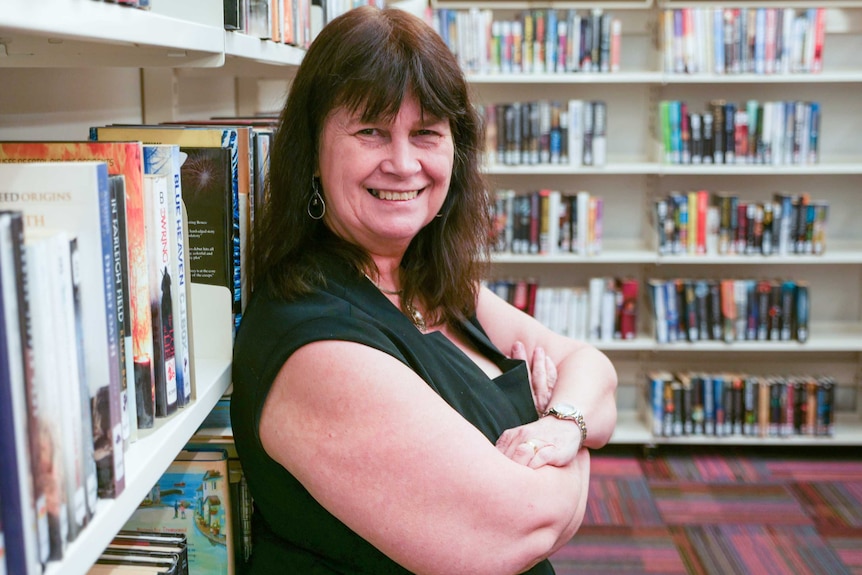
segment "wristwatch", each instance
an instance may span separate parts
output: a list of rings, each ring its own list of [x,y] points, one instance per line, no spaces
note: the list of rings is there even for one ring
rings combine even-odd
[[[582,411],[567,403],[556,403],[549,407],[543,414],[544,417],[550,415],[560,419],[573,421],[579,427],[581,434],[582,445],[587,437],[587,428]]]

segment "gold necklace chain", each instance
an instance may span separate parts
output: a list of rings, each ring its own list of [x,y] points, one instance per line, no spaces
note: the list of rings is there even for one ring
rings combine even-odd
[[[409,318],[416,328],[421,332],[425,332],[427,327],[424,317],[420,311],[411,302],[405,302],[405,307]],[[364,274],[367,279],[381,292],[388,295],[397,296],[401,296],[404,290],[390,290],[383,288],[376,283],[368,274]]]

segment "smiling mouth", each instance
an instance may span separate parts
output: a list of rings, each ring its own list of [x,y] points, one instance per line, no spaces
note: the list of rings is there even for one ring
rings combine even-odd
[[[404,192],[387,190],[368,189],[369,193],[378,199],[394,201],[406,201],[414,199],[420,194],[422,190],[416,190]]]

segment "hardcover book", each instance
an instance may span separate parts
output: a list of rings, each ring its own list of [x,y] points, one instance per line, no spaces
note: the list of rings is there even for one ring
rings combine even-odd
[[[0,317],[2,328],[0,332],[0,495],[2,502],[0,517],[4,525],[3,534],[5,542],[5,563],[11,573],[38,572],[47,557],[47,526],[46,503],[40,484],[34,481],[40,446],[31,430],[37,422],[30,408],[33,404],[32,371],[30,363],[29,308],[24,290],[27,282],[23,251],[23,217],[20,211],[0,211]],[[40,541],[40,533],[45,535],[44,540]]]
[[[224,200],[230,208],[228,212],[228,224],[222,234],[227,236],[227,268],[221,265],[217,268],[207,267],[207,264],[219,263],[212,260],[196,258],[196,253],[202,255],[206,253],[197,243],[200,238],[210,232],[209,228],[201,229],[196,219],[195,195],[183,194],[189,216],[191,268],[192,281],[228,287],[233,295],[233,306],[235,325],[240,321],[242,308],[241,289],[240,216],[240,193],[244,194],[247,201],[251,170],[248,145],[250,129],[225,126],[188,126],[170,125],[148,126],[139,125],[126,126],[118,125],[92,128],[91,138],[98,141],[139,140],[147,144],[178,144],[182,152],[189,152],[188,148],[215,148],[229,151],[230,178],[228,186],[221,191],[228,197]],[[182,175],[195,168],[186,160],[182,169]],[[240,150],[244,140],[245,154]]]
[[[185,264],[186,241],[183,231],[183,203],[181,179],[181,165],[187,155],[180,152],[179,146],[166,144],[146,144],[144,148],[144,173],[168,177],[167,209],[164,222],[167,226],[167,245],[169,252],[164,254],[162,239],[157,246],[162,255],[168,255],[168,262],[161,261],[164,267],[169,269],[171,310],[173,315],[173,342],[175,362],[177,398],[177,407],[183,407],[191,401],[192,381],[188,326],[189,325],[186,292],[187,272]],[[161,277],[159,284],[164,288],[165,278]]]
[[[168,194],[168,177],[163,175],[145,174],[144,180],[146,221],[146,232],[148,236],[150,300],[153,323],[153,333],[155,396],[155,417],[167,417],[177,410],[177,376],[175,347],[173,302],[171,294],[172,286],[172,272],[168,225],[169,209],[167,198]]]
[[[66,231],[77,237],[81,283],[83,328],[87,343],[85,347],[85,367],[91,402],[99,494],[104,497],[116,497],[125,487],[120,392],[120,363],[113,278],[113,253],[107,165],[101,161],[12,163],[0,163],[0,190],[3,194],[0,206],[24,211],[28,228],[49,227]],[[20,160],[27,155],[27,151],[10,144],[0,144],[0,162],[16,157]],[[38,151],[34,150],[32,156],[38,157]],[[48,150],[41,155],[52,155]]]
[[[159,531],[165,533],[184,533],[187,539],[189,568],[190,573],[206,573],[212,575],[233,575],[235,566],[227,455],[225,450],[216,449],[204,451],[182,450],[134,512],[122,529],[134,531]]]
[[[133,374],[137,393],[145,393],[152,389],[152,374],[150,366],[152,359],[152,321],[150,315],[146,244],[143,214],[143,169],[142,146],[139,142],[85,142],[34,141],[30,142],[0,142],[0,162],[73,161],[104,161],[108,167],[108,175],[124,175],[126,210],[126,223],[133,352]],[[146,414],[139,411],[137,417],[139,428],[153,427],[152,417],[148,420]],[[137,401],[137,407],[141,409],[142,401]],[[102,491],[101,495],[108,496],[106,491]],[[92,386],[94,380],[88,378]]]

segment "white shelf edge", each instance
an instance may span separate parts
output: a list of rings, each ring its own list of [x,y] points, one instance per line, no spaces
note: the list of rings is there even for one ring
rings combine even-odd
[[[601,254],[583,255],[567,253],[536,254],[491,253],[491,265],[527,265],[586,264],[624,263],[639,264],[652,264],[663,266],[713,265],[717,266],[734,265],[798,265],[802,266],[817,265],[855,265],[862,264],[862,242],[834,240],[827,244],[826,251],[820,255],[693,255],[689,254],[669,255],[659,255],[655,250],[649,249],[635,241],[611,240],[604,242]]]
[[[692,342],[683,340],[672,343],[659,344],[652,335],[638,334],[633,340],[614,340],[606,341],[586,340],[591,344],[604,352],[639,352],[643,351],[661,353],[711,352],[740,353],[756,352],[795,353],[854,353],[862,351],[862,322],[821,322],[811,324],[809,340],[803,344],[795,340],[785,341],[739,341],[727,342],[711,340]]]
[[[62,561],[49,563],[44,575],[82,575],[87,572],[110,541],[122,527],[176,455],[193,435],[203,420],[223,394],[230,382],[231,362],[208,359],[198,359],[196,364],[197,382],[197,398],[194,403],[168,418],[157,421],[157,428],[130,445],[124,456],[126,486],[122,494],[115,499],[100,499],[94,516],[75,541],[70,544]]]
[[[712,435],[664,436],[654,436],[643,421],[638,416],[637,410],[619,410],[617,424],[609,444],[633,444],[649,446],[667,445],[754,446],[815,446],[819,447],[840,446],[862,446],[862,418],[855,414],[838,412],[836,419],[834,436],[751,436],[739,435],[717,436]]]
[[[495,0],[487,1],[481,0],[479,7],[494,10],[519,10],[538,7],[563,9],[572,8],[593,9],[597,4],[583,0],[550,0],[546,1],[534,0]],[[653,0],[611,0],[601,4],[603,9],[641,10],[650,9],[653,5]],[[470,0],[431,0],[432,8],[465,9],[477,8],[477,3]]]
[[[467,74],[468,83],[476,84],[515,85],[522,84],[543,85],[554,84],[641,84],[662,86],[701,84],[787,84],[792,85],[842,83],[862,83],[862,70],[845,70],[825,71],[818,73],[772,74],[680,74],[657,71],[642,70],[636,71],[602,72],[528,73],[475,72]]]
[[[117,65],[158,65],[175,67],[190,66],[220,66],[224,61],[224,31],[218,27],[165,16],[151,11],[135,9],[120,5],[88,0],[43,0],[36,3],[25,0],[3,0],[3,11],[0,17],[0,36],[4,41],[0,55],[0,67],[23,67]]]
[[[485,175],[494,176],[541,175],[647,175],[670,176],[682,175],[755,176],[844,175],[862,175],[862,158],[806,165],[791,165],[709,164],[667,164],[659,162],[641,161],[628,162],[624,161],[611,161],[603,166],[580,166],[565,164],[512,165],[498,164],[487,164],[484,168]]]
[[[224,49],[226,57],[237,58],[277,67],[286,66],[298,66],[304,56],[305,51],[294,46],[262,39],[235,31],[224,31]]]

